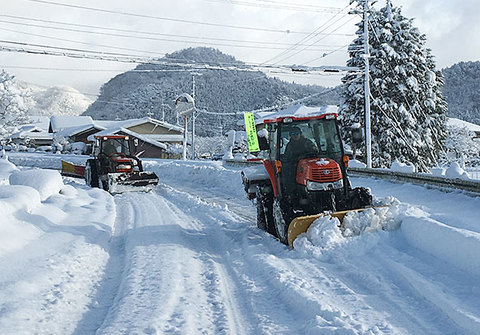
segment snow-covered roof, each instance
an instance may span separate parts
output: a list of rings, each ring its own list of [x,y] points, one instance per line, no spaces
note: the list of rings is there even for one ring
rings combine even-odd
[[[94,123],[93,119],[89,116],[75,116],[59,115],[55,115],[50,117],[50,125],[49,129],[53,132],[57,132],[64,129],[74,127],[89,125],[93,125]]]
[[[11,135],[10,138],[14,139],[18,138],[19,139],[23,139],[27,138],[34,139],[51,139],[53,138],[53,134],[47,132],[40,128],[36,126],[28,125],[21,127],[19,131]]]
[[[93,124],[89,124],[77,126],[70,127],[63,129],[59,130],[56,134],[68,137],[74,135],[79,134],[90,129],[96,129],[100,131],[105,129],[105,127],[98,125],[95,121]]]
[[[257,124],[265,122],[265,120],[269,120],[287,117],[303,118],[306,117],[320,116],[326,114],[338,114],[338,106],[332,105],[328,105],[316,107],[309,107],[302,105],[294,105],[287,108],[274,113],[268,114],[258,118],[256,121]]]
[[[114,128],[108,128],[104,130],[94,134],[90,135],[87,139],[92,142],[94,141],[94,137],[97,136],[104,136],[113,135],[121,133],[137,138],[145,142],[164,149],[167,149],[167,145],[163,143],[157,141],[151,138],[147,135],[139,134],[135,132],[131,131],[126,128],[120,127],[116,127]]]
[[[119,127],[128,128],[132,127],[146,123],[150,123],[172,130],[178,131],[183,133],[183,128],[179,126],[173,125],[169,123],[148,117],[143,117],[145,118],[133,119],[123,120],[119,121],[99,120],[94,120],[95,124],[102,126],[105,128],[110,128]]]
[[[480,132],[480,125],[475,124],[458,119],[454,118],[448,118],[448,125],[462,128],[466,128],[472,131],[479,132]]]

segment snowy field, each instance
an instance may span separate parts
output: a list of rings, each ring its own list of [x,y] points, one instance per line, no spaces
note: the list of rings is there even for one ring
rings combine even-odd
[[[402,184],[368,178],[351,178],[354,186],[365,186],[371,189],[377,203],[393,203],[393,207],[375,212],[371,211],[348,218],[347,230],[341,231],[331,222],[319,220],[295,243],[295,250],[291,250],[255,226],[255,208],[245,197],[239,168],[225,167],[220,162],[151,160],[144,161],[145,167],[159,174],[161,184],[152,192],[111,195],[101,190],[87,188],[82,180],[61,177],[58,172],[47,168],[59,168],[61,155],[13,154],[9,161],[0,160],[0,265],[3,270],[0,276],[0,329],[2,334],[474,334],[480,333],[480,198],[460,192],[447,193],[410,184]]]

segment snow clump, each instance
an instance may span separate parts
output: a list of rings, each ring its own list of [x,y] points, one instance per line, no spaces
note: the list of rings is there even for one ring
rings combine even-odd
[[[9,179],[10,185],[22,185],[29,186],[37,190],[40,196],[41,201],[43,201],[55,194],[61,193],[59,192],[64,186],[62,178],[59,172],[54,170],[36,169],[31,169],[33,170],[16,171],[10,175]]]
[[[18,168],[6,158],[0,158],[0,184],[4,184],[2,185],[8,184],[8,179],[11,173],[15,171],[18,171]]]
[[[456,179],[456,178],[469,179],[469,177],[468,173],[463,170],[457,162],[453,162],[447,170],[446,169],[445,175],[447,178]]]
[[[416,172],[415,171],[415,166],[412,164],[406,164],[402,163],[397,160],[395,160],[392,164],[390,169],[395,172],[412,173]]]

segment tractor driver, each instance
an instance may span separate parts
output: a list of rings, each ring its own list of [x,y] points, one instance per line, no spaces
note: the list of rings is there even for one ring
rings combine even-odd
[[[107,155],[113,154],[113,153],[117,152],[117,149],[115,147],[114,143],[113,143],[110,141],[105,141],[103,147],[103,152]]]
[[[290,140],[287,145],[285,150],[284,157],[283,172],[284,170],[284,180],[283,180],[286,190],[294,191],[295,186],[296,182],[296,174],[297,164],[300,159],[310,155],[314,155],[318,153],[318,149],[316,145],[309,139],[303,136],[302,132],[300,128],[295,126],[291,128],[289,132]]]
[[[309,139],[304,137],[300,128],[298,127],[292,127],[289,133],[290,136],[290,140],[287,145],[285,151],[285,158],[284,156],[285,161],[294,161],[296,162],[299,158],[318,153],[318,149],[314,143]]]

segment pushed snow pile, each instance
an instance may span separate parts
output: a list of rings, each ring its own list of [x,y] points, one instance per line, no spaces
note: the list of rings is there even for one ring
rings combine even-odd
[[[0,185],[0,212],[3,215],[10,214],[18,210],[23,209],[27,211],[31,211],[34,208],[40,204],[40,196],[38,192],[33,188],[21,185],[16,185],[12,186],[8,185]]]
[[[294,249],[304,251],[318,249],[313,252],[320,254],[326,251],[338,248],[341,244],[346,243],[347,238],[363,235],[365,233],[380,231],[391,231],[399,228],[402,221],[402,211],[400,208],[400,203],[396,198],[388,197],[376,204],[377,208],[369,208],[359,212],[353,211],[345,215],[342,226],[337,218],[329,216],[321,217],[314,221],[305,234],[300,234],[294,242]]]
[[[450,167],[446,170],[445,175],[447,178],[456,179],[456,178],[469,179],[469,177],[468,173],[463,170],[457,162],[453,162]]]
[[[366,164],[362,162],[355,159],[351,160],[349,160],[348,165],[349,167],[356,168],[366,168]]]
[[[7,182],[8,178],[13,171],[18,171],[17,167],[13,164],[6,158],[0,158],[0,184],[7,184]]]
[[[55,194],[58,194],[64,185],[62,178],[59,172],[54,170],[32,169],[34,170],[16,171],[10,175],[9,180],[11,185],[22,185],[29,186],[37,190],[40,195],[41,202]]]
[[[406,164],[402,163],[397,160],[395,160],[392,164],[390,169],[395,172],[412,173],[414,173],[415,172],[415,168],[413,164]]]

